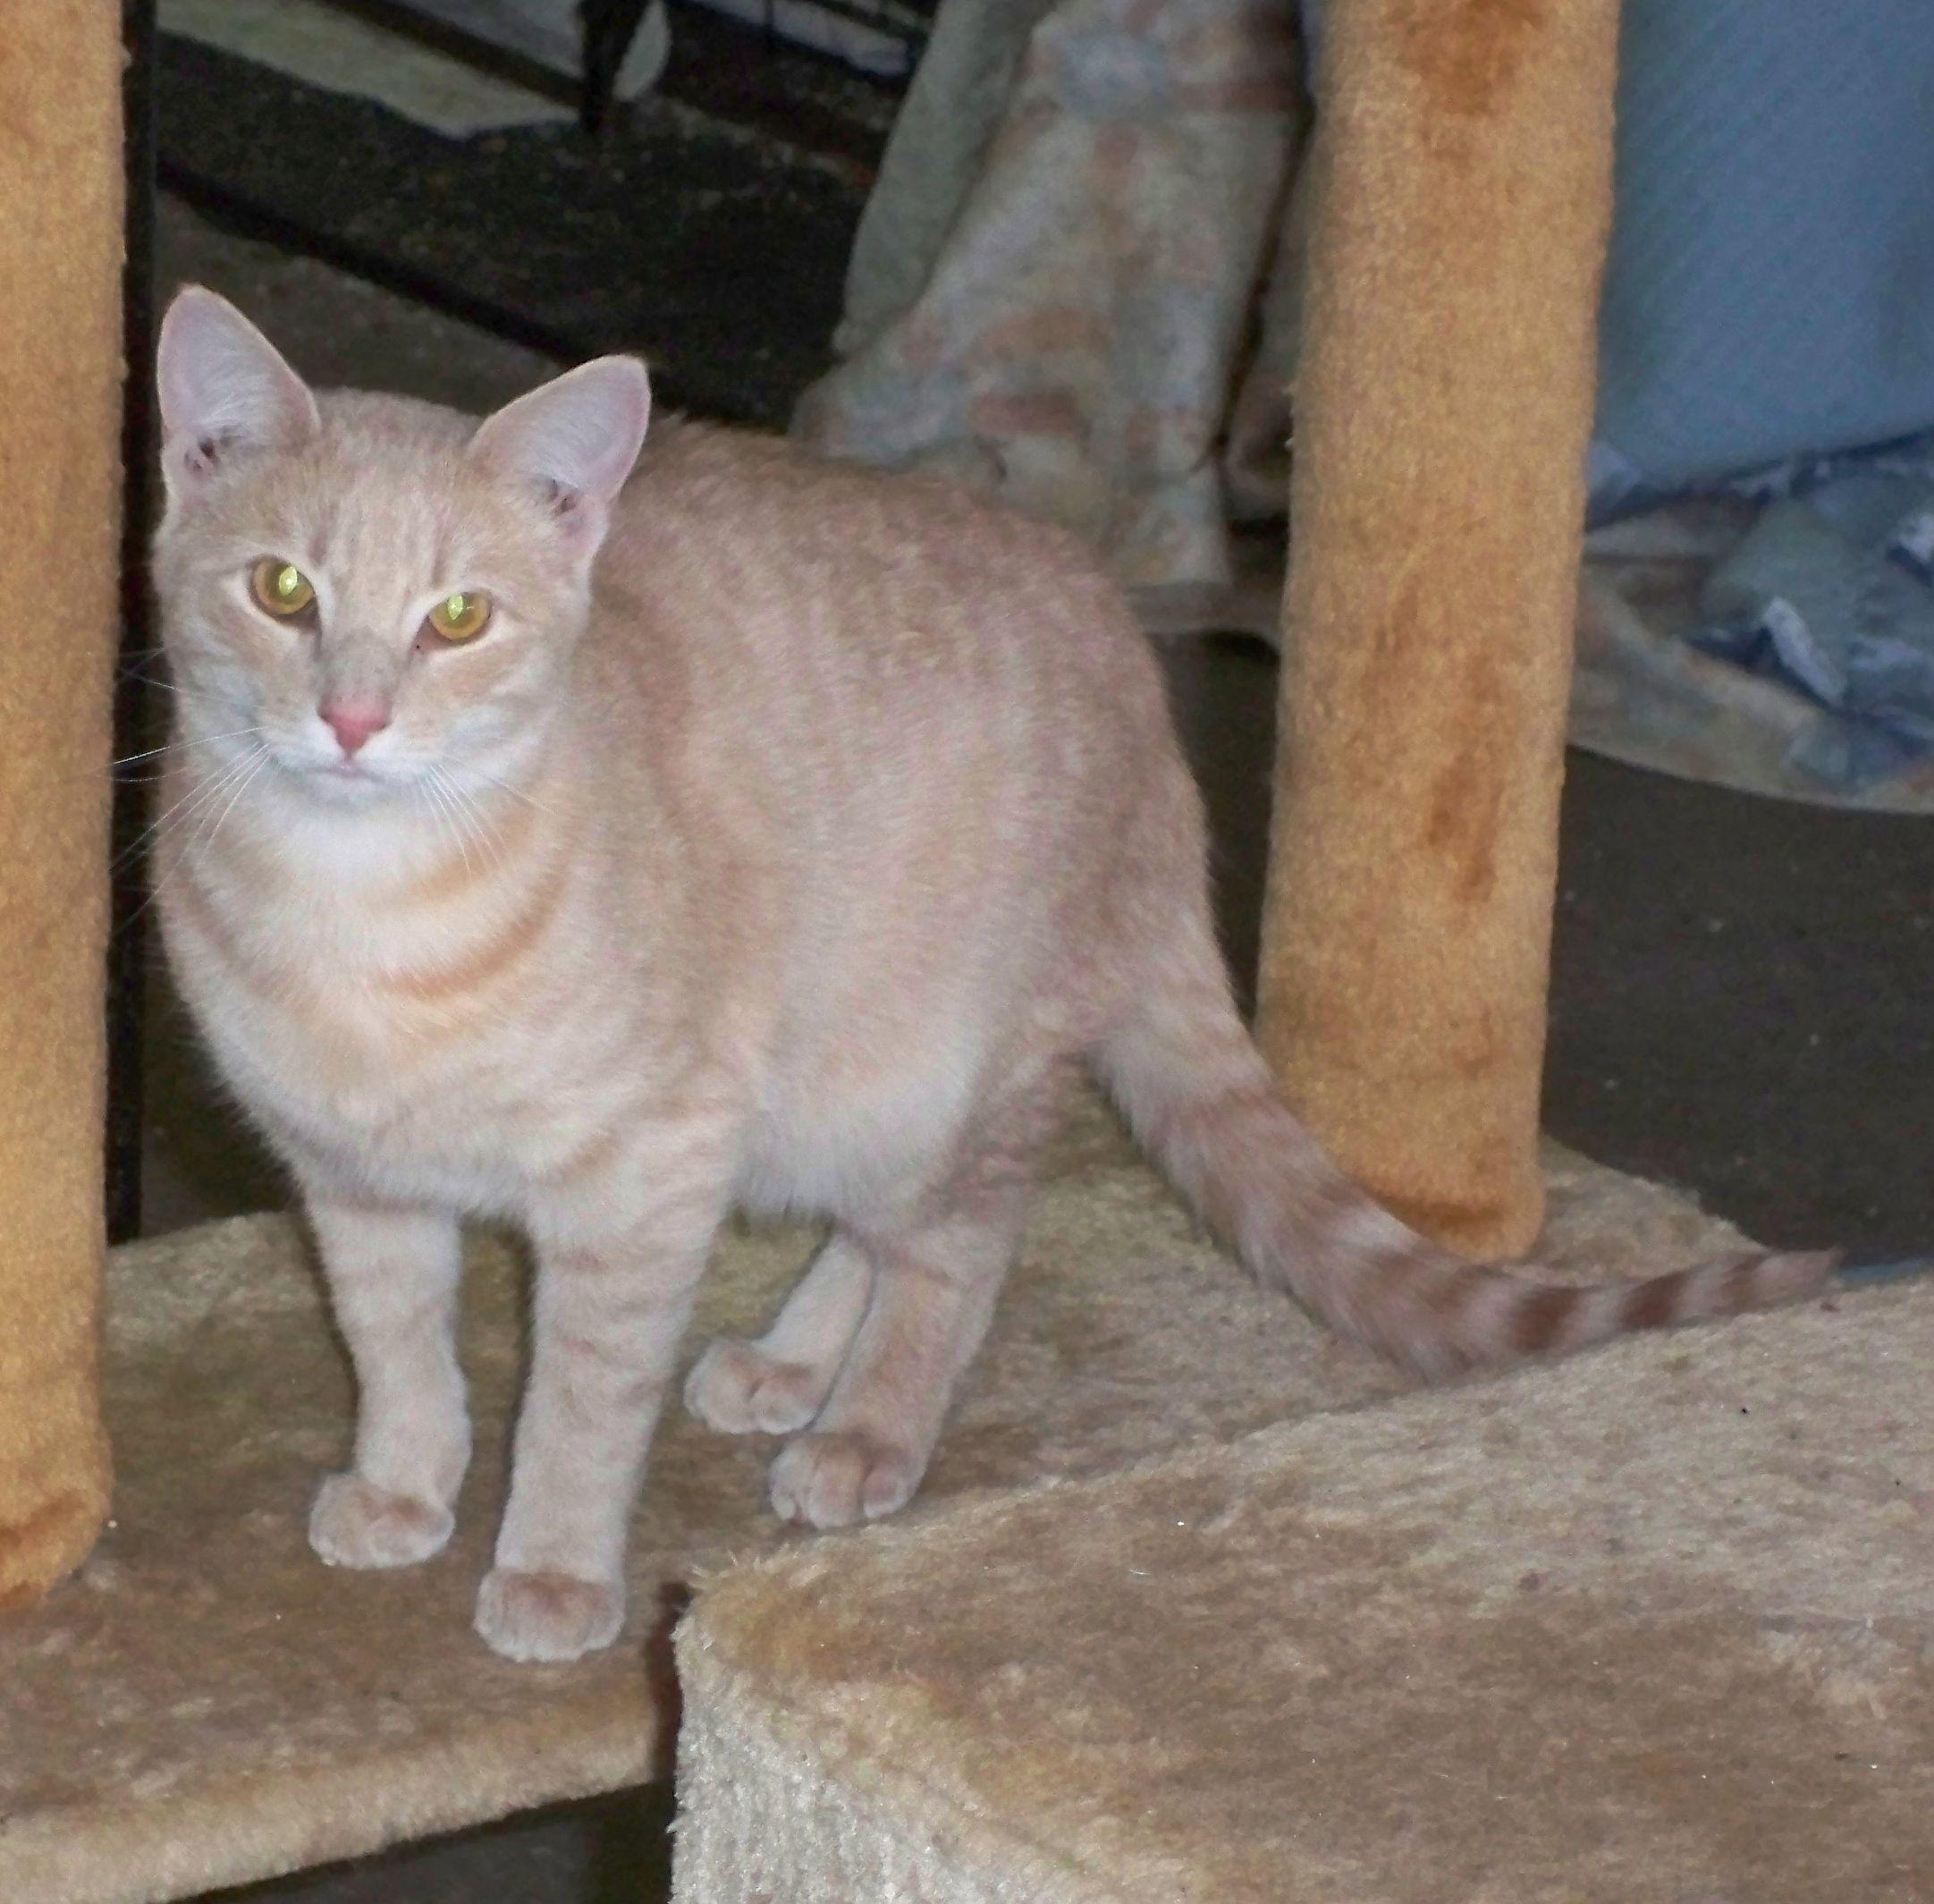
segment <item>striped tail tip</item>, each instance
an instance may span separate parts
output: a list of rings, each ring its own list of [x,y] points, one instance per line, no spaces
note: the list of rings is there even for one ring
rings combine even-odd
[[[1464,1286],[1468,1300],[1460,1322],[1447,1331],[1383,1332],[1374,1345],[1430,1380],[1479,1368],[1495,1368],[1564,1355],[1629,1335],[1710,1322],[1807,1300],[1827,1289],[1842,1257],[1837,1251],[1764,1253],[1630,1282],[1592,1285],[1540,1283],[1507,1272],[1475,1270]]]
[[[1822,1292],[1838,1274],[1845,1255],[1842,1249],[1773,1253],[1758,1259],[1745,1309],[1774,1307],[1805,1299]]]
[[[1828,1285],[1841,1258],[1838,1251],[1766,1252],[1625,1284],[1577,1291],[1578,1306],[1567,1313],[1553,1304],[1549,1331],[1540,1339],[1537,1303],[1527,1305],[1516,1346],[1527,1355],[1567,1351],[1624,1335],[1699,1324],[1791,1305],[1819,1295]]]

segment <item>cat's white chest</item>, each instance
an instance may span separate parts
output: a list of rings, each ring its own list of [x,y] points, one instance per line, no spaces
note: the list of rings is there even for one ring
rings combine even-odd
[[[170,934],[182,981],[221,1070],[243,1103],[296,1164],[328,1167],[393,1194],[483,1209],[506,1205],[521,1150],[541,1137],[522,1108],[532,1073],[526,1031],[505,1015],[470,1009],[462,997],[421,1000],[383,982],[381,971],[424,949],[382,941],[353,918],[331,930],[296,929],[240,953],[215,927],[202,927],[191,912],[174,920]]]
[[[304,1143],[334,1156],[383,1161],[385,1174],[409,1165],[433,1176],[469,1175],[489,1147],[478,1139],[493,1124],[487,1054],[428,1037],[392,1006],[370,998],[359,985],[345,977],[306,998],[228,1003],[226,1012],[208,1019],[210,1040],[232,1083],[273,1130],[299,1133]]]

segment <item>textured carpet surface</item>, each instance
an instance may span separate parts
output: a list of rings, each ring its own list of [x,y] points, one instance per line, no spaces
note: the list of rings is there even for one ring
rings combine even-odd
[[[1491,1904],[1903,1902],[1934,1895],[1934,1289],[1918,1285],[1676,1338],[1638,1340],[1559,1367],[1287,1425],[1103,1477],[977,1504],[921,1526],[758,1561],[704,1587],[678,1636],[686,1703],[674,1897],[682,1904],[918,1898],[925,1904]]]
[[[101,1275],[102,959],[106,930],[109,682],[116,631],[121,328],[121,47],[115,17],[99,6],[47,4],[11,12],[0,38],[0,1607],[29,1603],[85,1555],[105,1513],[109,1475],[97,1405],[96,1351]]]
[[[572,1668],[516,1668],[488,1654],[469,1627],[501,1499],[503,1434],[519,1361],[519,1282],[511,1252],[486,1239],[473,1252],[465,1348],[479,1424],[479,1450],[451,1551],[420,1569],[386,1575],[331,1572],[312,1559],[303,1534],[311,1489],[349,1444],[350,1386],[296,1230],[276,1217],[235,1219],[121,1249],[110,1262],[106,1395],[120,1480],[113,1522],[84,1571],[40,1606],[0,1621],[0,1898],[77,1904],[180,1897],[666,1770],[673,1704],[664,1635],[680,1582],[784,1541],[764,1508],[764,1468],[776,1443],[723,1440],[674,1414],[662,1436],[636,1526],[634,1620],[615,1650]],[[915,1515],[943,1518],[961,1496],[1050,1477],[1093,1475],[1153,1453],[1394,1393],[1398,1378],[1254,1289],[1204,1241],[1098,1109],[1071,1128],[1037,1204],[1026,1251]],[[1550,1245],[1557,1260],[1594,1275],[1677,1266],[1738,1240],[1670,1193],[1554,1155]],[[731,1238],[711,1274],[695,1337],[759,1325],[808,1251],[803,1231]],[[857,1561],[865,1543],[828,1546],[831,1564]]]

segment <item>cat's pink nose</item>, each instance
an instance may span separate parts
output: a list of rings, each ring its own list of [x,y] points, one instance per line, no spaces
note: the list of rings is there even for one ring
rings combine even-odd
[[[377,732],[389,724],[389,710],[377,701],[358,698],[325,700],[318,709],[321,717],[334,733],[346,757],[353,756]]]

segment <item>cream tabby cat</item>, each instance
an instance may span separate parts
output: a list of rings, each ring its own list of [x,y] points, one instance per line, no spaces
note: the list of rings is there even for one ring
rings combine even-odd
[[[158,356],[167,504],[154,557],[178,703],[166,796],[193,825],[165,827],[159,900],[178,976],[223,1072],[296,1175],[360,1386],[352,1467],[320,1486],[310,1536],[324,1561],[363,1568],[419,1561],[445,1543],[470,1437],[452,1328],[462,1217],[510,1216],[528,1229],[539,1264],[533,1352],[508,1504],[476,1621],[488,1644],[515,1659],[568,1659],[620,1631],[627,1516],[714,1230],[733,1205],[825,1214],[832,1236],[762,1341],[714,1344],[689,1377],[688,1405],[717,1428],[792,1434],[770,1477],[778,1513],[823,1528],[891,1512],[914,1494],[1009,1262],[1034,1155],[1077,1067],[1092,1066],[1175,1180],[1262,1276],[1356,1339],[1433,1375],[1790,1298],[1821,1279],[1821,1258],[1769,1258],[1609,1290],[1560,1290],[1451,1259],[1371,1204],[1329,1166],[1279,1098],[1232,1006],[1205,900],[1203,825],[1152,660],[1118,594],[1070,539],[933,484],[826,466],[778,442],[671,422],[644,455],[648,381],[636,360],[601,359],[552,382],[482,422],[399,397],[310,390],[231,305],[191,288],[168,311]]]

